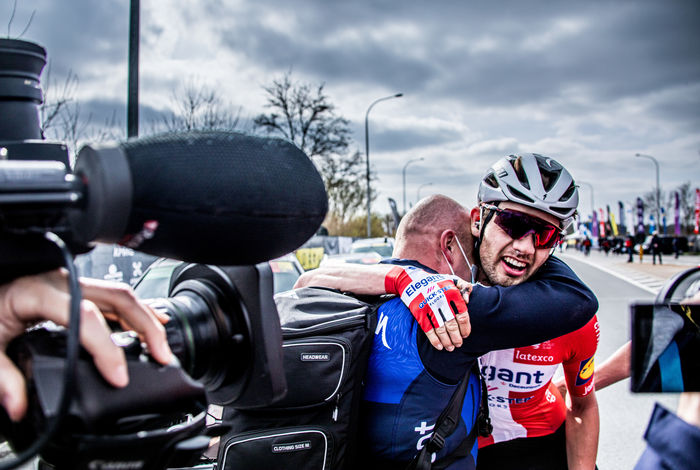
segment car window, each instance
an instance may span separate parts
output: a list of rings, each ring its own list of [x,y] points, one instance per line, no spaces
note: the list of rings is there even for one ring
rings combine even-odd
[[[177,263],[163,266],[156,266],[148,269],[136,285],[134,289],[138,297],[143,299],[167,297],[171,279],[173,272],[178,265]],[[301,274],[301,270],[294,262],[285,260],[274,260],[269,262],[273,276],[273,285],[274,293],[278,293],[284,291],[292,289],[298,278]]]
[[[135,291],[138,297],[143,299],[167,297],[171,276],[176,266],[174,263],[169,265],[153,267],[147,271],[134,288]]]
[[[277,260],[269,262],[273,275],[273,286],[275,294],[284,291],[291,290],[301,273],[292,261]]]

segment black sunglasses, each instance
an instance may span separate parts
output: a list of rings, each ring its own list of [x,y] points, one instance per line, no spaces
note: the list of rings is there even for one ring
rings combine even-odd
[[[556,246],[561,239],[562,235],[560,228],[539,218],[524,213],[509,209],[502,209],[496,206],[483,203],[482,208],[495,211],[494,222],[509,236],[515,240],[518,240],[528,235],[533,234],[534,248],[543,248],[550,249]]]

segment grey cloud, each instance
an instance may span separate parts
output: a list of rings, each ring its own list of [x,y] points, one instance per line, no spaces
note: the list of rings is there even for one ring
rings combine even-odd
[[[128,35],[128,2],[80,0],[63,1],[47,0],[26,0],[19,2],[11,30],[13,34],[19,34],[29,20],[33,10],[35,13],[29,28],[21,39],[37,42],[46,48],[53,72],[60,76],[65,76],[70,69],[80,76],[98,63],[107,62],[124,61],[127,53]],[[0,16],[9,15],[12,5],[3,5],[0,10]]]

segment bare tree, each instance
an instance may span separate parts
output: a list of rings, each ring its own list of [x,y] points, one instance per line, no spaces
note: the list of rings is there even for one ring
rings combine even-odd
[[[690,180],[677,187],[676,190],[679,194],[681,225],[681,226],[686,228],[687,233],[691,233],[694,222],[695,200],[696,196],[694,188],[692,186]]]
[[[124,137],[115,130],[119,128],[115,110],[101,125],[92,124],[93,116],[91,112],[86,115],[81,111],[81,106],[76,96],[79,85],[79,80],[77,75],[70,71],[60,87],[52,78],[48,68],[45,80],[42,80],[44,100],[40,107],[40,123],[43,137],[66,143],[73,158],[84,143],[99,143]]]
[[[254,120],[254,127],[271,135],[277,135],[293,142],[314,161],[323,179],[329,197],[330,213],[335,217],[334,226],[343,227],[364,203],[366,195],[363,189],[363,164],[362,155],[357,151],[351,154],[348,151],[351,140],[348,120],[335,114],[335,107],[325,93],[323,84],[316,86],[306,83],[293,82],[290,71],[282,77],[274,80],[271,85],[264,87],[268,101],[266,107],[271,108],[271,113],[257,115]]]
[[[216,90],[203,85],[198,85],[195,80],[190,80],[172,94],[172,101],[175,111],[171,115],[162,119],[162,125],[169,131],[210,130],[236,130],[240,123],[240,106],[235,112],[231,112],[231,107],[223,102]]]
[[[312,158],[346,153],[350,141],[349,120],[335,115],[334,106],[324,92],[324,84],[313,87],[307,83],[292,83],[290,71],[280,79],[274,79],[272,85],[263,88],[268,94],[268,102],[266,106],[273,109],[271,113],[258,115],[254,121],[255,127],[263,130],[270,134],[280,135],[293,142]]]
[[[59,131],[55,129],[58,123],[61,119],[61,115],[68,106],[76,101],[75,96],[79,83],[78,77],[70,69],[61,87],[57,85],[51,76],[51,66],[49,63],[42,85],[43,102],[40,107],[40,122],[42,133],[46,136],[54,134]]]
[[[14,0],[12,10],[10,16],[8,20],[7,29],[7,37],[10,38],[11,36],[11,27],[15,17],[17,4],[17,0]],[[21,38],[31,25],[35,14],[37,10],[33,10],[23,30],[16,38]]]

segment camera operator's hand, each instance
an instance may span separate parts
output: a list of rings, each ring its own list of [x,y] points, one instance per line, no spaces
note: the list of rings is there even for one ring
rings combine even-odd
[[[172,357],[161,322],[167,321],[137,299],[132,289],[125,285],[93,279],[81,278],[80,282],[82,291],[80,342],[94,358],[95,365],[108,382],[117,387],[125,387],[128,383],[127,365],[123,351],[111,341],[109,328],[104,317],[120,321],[124,327],[135,330],[148,345],[152,355],[160,363],[168,363]],[[27,407],[24,378],[4,352],[9,342],[37,322],[48,320],[61,325],[68,325],[70,296],[68,292],[67,272],[62,269],[46,273],[19,278],[0,287],[0,400],[12,420],[19,420],[24,414]]]

